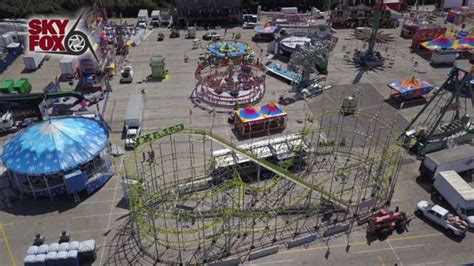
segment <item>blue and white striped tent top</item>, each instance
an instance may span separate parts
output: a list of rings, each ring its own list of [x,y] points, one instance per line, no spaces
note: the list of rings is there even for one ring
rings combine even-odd
[[[16,173],[28,175],[41,175],[59,172],[69,170],[89,161],[103,150],[108,142],[108,131],[97,121],[92,119],[81,117],[67,117],[65,118],[55,118],[35,124],[19,132],[9,139],[4,146],[2,155],[4,164],[8,169]]]

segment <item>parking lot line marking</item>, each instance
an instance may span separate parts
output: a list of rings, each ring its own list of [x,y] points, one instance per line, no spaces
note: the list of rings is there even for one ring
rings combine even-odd
[[[114,202],[114,200],[103,200],[101,201],[96,201],[84,202],[79,205],[95,204],[102,203]]]
[[[443,261],[435,261],[433,262],[428,262],[424,263],[426,262],[419,264],[414,264],[417,265],[426,265],[441,264],[445,262]]]
[[[16,266],[16,262],[10,245],[8,239],[4,230],[3,225],[0,225],[0,230],[2,233],[2,239],[5,244],[7,248],[8,253],[13,266]]]
[[[143,40],[144,41],[145,40],[150,36],[153,31],[154,30],[150,30],[149,32],[144,35]]]
[[[321,246],[308,248],[304,249],[300,249],[290,250],[279,252],[279,254],[285,254],[301,252],[319,250],[331,248],[336,248],[347,247],[347,244],[336,244],[338,245],[334,245],[326,246],[327,245]],[[410,240],[433,237],[437,236],[441,236],[444,234],[438,233],[435,234],[417,235],[418,236],[401,237],[389,239],[393,242],[394,241]],[[350,243],[351,246],[366,245],[367,245],[367,241],[360,241],[362,242],[358,242]],[[378,241],[374,243],[383,243],[382,241]]]
[[[257,263],[250,263],[250,265],[263,265],[272,264],[277,263],[275,264],[282,263],[290,262],[294,261],[293,259],[289,259],[287,260],[271,261],[267,262]]]
[[[435,261],[433,262],[425,262],[413,264],[411,264],[409,265],[418,266],[432,265],[437,264],[442,264],[445,262],[443,261]]]
[[[104,238],[103,246],[105,246],[102,249],[100,258],[99,263],[99,265],[102,265],[102,262],[105,251],[105,247],[108,235],[107,234]],[[112,203],[111,205],[109,217],[108,221],[107,228],[110,228],[111,226],[112,217],[113,213],[114,204]],[[117,192],[117,188],[120,182],[120,180],[117,180],[115,186],[115,190],[113,196],[113,201],[115,201]],[[123,161],[121,161],[119,168],[119,172],[120,172],[123,166]]]
[[[395,250],[388,239],[387,238],[387,242],[394,254],[397,260],[400,264],[402,266],[403,266],[403,264]]]
[[[410,245],[394,247],[386,248],[376,249],[353,252],[354,254],[365,253],[381,251],[385,251],[389,250],[398,249],[411,248],[424,246],[427,244],[419,244],[417,245]]]
[[[130,213],[128,212],[120,212],[116,213],[112,213],[100,214],[92,215],[76,216],[72,217],[72,219],[77,219],[86,218],[95,217],[116,215],[124,215]]]
[[[14,225],[14,223],[2,223],[4,224],[0,224],[0,225],[5,226]]]
[[[409,240],[423,238],[438,236],[442,236],[444,234],[440,233],[436,233],[432,234],[420,235],[414,236],[402,237],[394,238],[389,239],[392,241]]]
[[[99,190],[114,190],[117,188],[102,188]]]
[[[72,231],[69,233],[84,233],[91,232],[102,231],[106,231],[110,229],[111,228],[103,228],[101,229],[96,229],[88,230]]]

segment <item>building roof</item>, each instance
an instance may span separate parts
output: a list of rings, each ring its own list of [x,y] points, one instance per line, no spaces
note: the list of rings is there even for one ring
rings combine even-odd
[[[276,156],[280,159],[284,159],[289,157],[293,154],[295,147],[301,146],[303,142],[300,134],[293,134],[291,135],[269,139],[264,140],[247,144],[240,145],[239,148],[250,152],[255,155],[259,158],[267,158],[272,156]],[[250,161],[248,158],[243,156],[228,149],[221,149],[213,152],[213,156],[216,163],[216,168],[226,167]]]
[[[447,163],[463,159],[471,157],[474,158],[474,146],[472,146],[468,144],[465,145],[457,146],[451,149],[446,149],[428,154],[427,154],[425,159],[429,159],[430,160],[437,165],[441,165]]]
[[[470,201],[474,200],[474,188],[462,178],[459,174],[454,171],[443,171],[445,172],[440,172],[440,174],[460,195],[465,201]]]
[[[66,171],[74,168],[89,161],[99,154],[106,146],[108,142],[108,132],[97,120],[81,117],[66,117],[64,118],[55,118],[35,124],[19,132],[9,139],[4,146],[2,157],[4,164],[9,170],[19,174],[30,175],[44,175]]]

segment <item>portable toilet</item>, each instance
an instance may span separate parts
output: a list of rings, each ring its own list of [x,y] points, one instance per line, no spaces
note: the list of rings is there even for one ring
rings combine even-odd
[[[5,80],[1,83],[0,84],[0,92],[4,94],[8,94],[13,92],[14,90],[14,80]]]
[[[166,78],[167,72],[165,69],[165,59],[164,57],[160,55],[156,55],[156,56],[151,57],[150,61],[151,73],[151,78],[154,79],[162,80],[162,79]]]
[[[16,80],[14,84],[14,90],[18,92],[20,94],[28,94],[31,90],[32,87],[28,79],[24,78],[19,79],[21,80]]]

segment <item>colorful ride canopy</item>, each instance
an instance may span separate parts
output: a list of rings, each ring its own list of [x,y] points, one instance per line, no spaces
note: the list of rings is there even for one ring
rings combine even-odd
[[[248,106],[248,107],[241,108],[235,112],[235,113],[239,119],[243,122],[247,122],[252,121],[263,119],[264,117],[260,111],[256,107],[252,106]]]
[[[265,33],[272,34],[276,32],[278,28],[279,27],[273,26],[272,26],[268,23],[267,22],[264,26],[260,25],[258,25],[254,28],[255,32],[259,34],[261,33]]]
[[[457,39],[456,41],[455,41],[453,46],[455,49],[462,50],[467,50],[474,49],[474,36],[468,36]]]
[[[421,45],[427,49],[431,50],[440,49],[445,49],[454,48],[454,38],[445,36],[441,36],[432,40],[421,43]]]
[[[416,79],[415,75],[411,79],[407,79],[402,81],[389,83],[388,86],[403,98],[413,98],[420,97],[430,92],[434,87],[434,86],[427,82],[423,80]]]
[[[274,103],[269,103],[264,105],[263,104],[260,108],[260,111],[262,115],[269,117],[277,116],[286,115],[286,112],[278,104]]]
[[[108,133],[101,123],[96,120],[82,117],[68,117],[64,118],[55,118],[37,123],[21,131],[8,140],[4,146],[2,157],[5,165],[8,169],[16,173],[27,175],[44,175],[66,171],[74,168],[91,160],[101,152],[106,146],[108,142]]]
[[[243,55],[247,53],[248,44],[244,43],[245,42],[233,41],[216,41],[218,42],[214,42],[210,43],[207,47],[207,50],[215,56],[222,58],[227,56],[228,57],[238,57]]]

